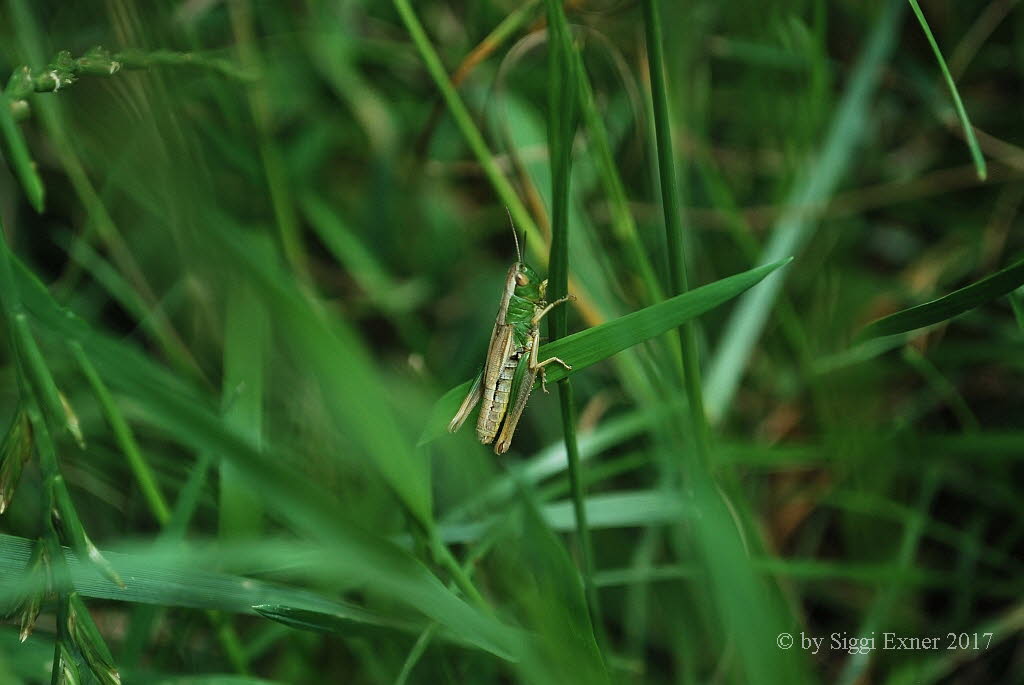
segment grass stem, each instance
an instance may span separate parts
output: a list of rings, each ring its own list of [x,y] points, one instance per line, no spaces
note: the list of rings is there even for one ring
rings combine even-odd
[[[658,0],[644,0],[643,5],[658,160],[665,225],[671,295],[681,294],[689,289],[683,242],[682,210],[675,167],[675,159],[671,128],[664,60],[662,26]],[[705,466],[710,462],[709,430],[704,410],[695,324],[691,320],[678,329],[683,358],[683,380],[688,400],[694,440],[698,458]]]
[[[548,130],[552,186],[552,205],[551,218],[552,238],[549,262],[549,300],[554,301],[567,294],[569,270],[569,211],[572,151],[579,115],[578,99],[580,88],[564,87],[582,80],[578,71],[582,63],[576,57],[576,48],[572,41],[567,21],[560,2],[548,0],[549,33],[548,98],[549,111]],[[578,444],[574,395],[571,381],[564,379],[557,384],[573,505],[581,557],[584,588],[591,620],[599,646],[606,644],[598,594],[594,581],[594,557],[590,530],[587,521],[585,502],[586,495]],[[565,337],[568,332],[568,308],[555,308],[549,316],[549,336],[552,341]]]

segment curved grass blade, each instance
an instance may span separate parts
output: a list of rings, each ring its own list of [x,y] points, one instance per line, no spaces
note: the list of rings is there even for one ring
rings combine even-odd
[[[966,286],[947,295],[923,304],[903,310],[877,320],[868,325],[861,334],[862,339],[892,335],[917,329],[951,319],[974,308],[1008,294],[1024,284],[1024,258],[1012,265],[970,285]]]
[[[124,590],[99,577],[68,548],[64,548],[72,583],[82,597],[156,605],[260,615],[292,627],[351,636],[375,637],[390,631],[417,635],[429,624],[425,619],[401,613],[392,615],[325,596],[312,591],[199,568],[179,566],[178,562],[187,558],[192,562],[209,561],[201,551],[184,548],[157,548],[145,554],[103,553],[130,583]],[[40,589],[46,578],[25,576],[25,569],[32,552],[33,541],[0,533],[0,605],[31,590]],[[503,640],[493,639],[497,631],[463,632],[444,627],[437,634],[443,640],[469,648],[482,649],[505,659],[513,658],[506,646],[514,645],[512,632],[508,631]],[[270,543],[255,550],[263,558],[276,558],[288,553],[287,548]],[[308,563],[323,567],[338,558],[327,551],[324,558],[317,557]],[[243,555],[240,547],[233,547],[235,561],[252,554],[253,548]],[[291,557],[301,557],[304,549],[292,547]],[[176,562],[166,561],[173,556]]]
[[[556,364],[548,367],[547,379],[549,383],[558,381],[635,345],[662,334],[742,293],[791,260],[787,258],[725,278],[608,322],[568,336],[542,346],[538,354],[543,358],[557,356],[573,367],[570,371]],[[445,434],[447,425],[469,387],[471,380],[445,393],[435,406],[434,411],[419,440],[420,446]]]
[[[347,613],[333,613],[276,604],[253,605],[252,610],[265,618],[295,629],[330,634],[353,635],[353,624],[351,618]],[[449,642],[469,648],[475,645],[441,628],[439,623],[425,624],[417,628],[415,624],[409,623],[396,624],[397,627],[406,632],[417,630],[422,635],[423,631],[429,630],[432,636],[438,636]],[[501,652],[494,653],[506,659],[512,659],[511,655]]]
[[[917,0],[908,0],[913,12],[917,18],[932,49],[951,95],[956,113],[964,131],[967,144],[979,179],[984,181],[987,176],[986,163],[981,152],[968,116],[945,60],[925,18]]]
[[[72,583],[82,597],[197,609],[213,609],[236,613],[253,613],[256,606],[277,604],[331,614],[354,625],[359,624],[414,632],[423,626],[410,622],[406,623],[361,607],[321,596],[313,592],[228,574],[201,570],[162,566],[146,558],[111,552],[103,553],[131,583],[124,589],[97,575],[68,548],[64,548]],[[32,540],[0,533],[0,602],[37,582],[46,582],[42,577],[34,580],[23,575],[34,545]]]

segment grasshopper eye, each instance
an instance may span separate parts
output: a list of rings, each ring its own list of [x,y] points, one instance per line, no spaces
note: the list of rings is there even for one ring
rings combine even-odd
[[[524,286],[529,283],[529,279],[527,275],[521,272],[517,272],[515,279],[517,286]]]

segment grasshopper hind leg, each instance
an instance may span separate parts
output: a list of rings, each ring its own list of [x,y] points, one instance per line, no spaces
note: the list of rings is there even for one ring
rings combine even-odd
[[[561,359],[553,356],[541,361],[538,360],[538,352],[540,345],[539,330],[534,335],[531,352],[529,357],[530,361],[530,369],[535,374],[539,372],[541,376],[541,382],[542,390],[547,394],[546,383],[546,371],[545,367],[553,363],[557,363],[563,366],[567,370],[572,370],[572,366]]]

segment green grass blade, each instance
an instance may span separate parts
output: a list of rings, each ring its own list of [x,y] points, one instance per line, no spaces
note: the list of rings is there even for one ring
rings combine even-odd
[[[12,335],[17,342],[17,352],[21,360],[23,371],[38,403],[45,413],[51,425],[61,431],[68,426],[68,418],[63,407],[58,389],[50,369],[39,347],[34,334],[24,313],[18,313],[14,315]]]
[[[402,284],[392,277],[374,255],[350,229],[334,207],[321,198],[311,193],[305,193],[300,198],[300,207],[310,226],[327,248],[369,297],[380,303],[383,308],[394,309],[403,295],[407,305],[408,295],[402,291]]]
[[[548,375],[549,381],[557,381],[633,346],[669,331],[732,298],[755,285],[771,273],[788,263],[790,259],[782,260],[743,272],[681,294],[662,302],[542,346],[540,351],[543,356],[557,356],[566,360],[573,367],[570,371],[562,367],[552,369]]]
[[[129,581],[124,589],[98,576],[69,549],[64,549],[72,584],[83,597],[193,609],[209,609],[242,614],[261,614],[297,627],[304,621],[310,624],[303,627],[343,633],[389,630],[417,634],[430,623],[404,612],[393,615],[341,601],[311,591],[220,572],[207,571],[201,567],[229,559],[231,564],[251,566],[262,563],[260,559],[284,558],[307,559],[306,573],[327,583],[342,576],[337,571],[346,565],[344,553],[309,546],[247,541],[243,547],[219,546],[208,551],[176,545],[146,548],[137,553],[102,552],[114,568]],[[45,576],[25,577],[24,570],[32,551],[33,541],[0,533],[0,603],[19,597],[28,589],[42,587]],[[440,633],[447,640],[477,647],[507,659],[515,647],[516,633],[488,618],[480,617],[467,622],[440,620],[446,629]],[[428,615],[435,613],[436,603],[423,593],[417,609]]]
[[[665,491],[620,491],[594,494],[587,497],[585,501],[588,522],[591,530],[638,527],[670,524],[692,515],[688,505],[677,496]],[[477,522],[444,524],[440,525],[440,534],[447,544],[463,544],[478,541],[501,516],[485,518]],[[559,532],[574,532],[578,530],[574,501],[567,500],[545,504],[540,507],[540,513],[547,526]]]
[[[271,84],[264,77],[246,85],[248,102],[257,134],[256,140],[260,155],[265,180],[282,250],[297,274],[308,278],[308,256],[305,252],[301,232],[301,226],[295,204],[292,183],[275,129],[277,124],[273,119],[271,103],[273,96]],[[227,6],[234,36],[237,54],[243,70],[258,74],[266,71],[256,40],[256,26],[252,10],[248,3],[234,3]]]
[[[258,447],[263,444],[263,422],[266,356],[270,331],[265,307],[251,287],[241,278],[230,285],[224,329],[223,378],[222,396],[225,405],[224,420],[252,444]],[[262,526],[262,494],[252,490],[237,473],[237,466],[226,460],[220,463],[219,531],[222,537],[258,536]]]
[[[665,226],[670,284],[669,294],[685,293],[690,287],[683,242],[682,206],[675,165],[676,150],[673,141],[663,43],[661,9],[659,0],[644,0],[643,7],[647,54],[650,71],[650,85],[655,128],[658,169]],[[701,383],[700,361],[695,324],[691,319],[681,325],[678,332],[683,362],[683,386],[686,391],[692,433],[698,461],[705,465],[710,464],[710,436]],[[683,464],[688,468],[693,464]]]
[[[750,564],[750,553],[739,522],[735,520],[735,504],[731,503],[717,484],[704,472],[697,472],[692,482],[687,484],[692,493],[692,505],[699,516],[692,527],[695,545],[699,550],[708,583],[704,591],[708,592],[721,625],[728,634],[738,636],[735,645],[738,652],[737,676],[742,673],[744,682],[762,684],[813,683],[807,664],[806,656],[798,650],[787,651],[778,649],[774,639],[782,632],[792,628],[793,619],[785,607],[781,594],[771,581],[759,577]]]
[[[774,227],[760,259],[769,262],[799,253],[817,225],[808,209],[827,203],[849,165],[870,119],[869,107],[886,62],[893,47],[903,8],[902,0],[889,0],[875,25],[834,116],[825,142],[817,159],[797,181],[786,201],[786,208]],[[720,420],[731,401],[753,350],[769,317],[784,282],[782,273],[766,279],[764,286],[743,297],[731,315],[705,379],[706,410],[712,423]]]
[[[154,517],[160,525],[166,525],[171,519],[170,509],[128,423],[124,418],[113,397],[79,343],[73,340],[69,345],[73,355],[86,378],[115,437],[116,441],[127,459],[138,484]]]
[[[918,20],[931,47],[951,95],[956,113],[964,132],[967,144],[979,179],[985,180],[987,176],[986,163],[979,146],[967,113],[948,67],[935,38],[917,0],[908,0],[913,12]]]
[[[433,624],[425,629],[419,636],[407,656],[398,675],[394,681],[395,685],[405,685],[408,681],[408,679],[416,665],[420,660],[430,645],[433,637],[436,632],[437,624]]]
[[[897,334],[921,328],[946,321],[1014,291],[1024,283],[1024,258],[1007,267],[985,278],[932,301],[900,311],[877,320],[868,325],[862,333],[862,338],[872,338]]]
[[[541,237],[533,218],[499,167],[484,138],[453,84],[440,58],[408,0],[394,0],[394,4],[418,50],[427,69],[441,93],[455,122],[500,199],[508,208],[518,228],[527,233],[527,240],[539,245]]]
[[[278,604],[267,603],[254,605],[250,608],[256,613],[269,619],[297,629],[340,634],[351,634],[355,616],[360,620],[366,618],[368,613],[361,608],[354,612],[351,607],[346,607],[344,611],[328,612],[326,606],[315,609],[306,608],[292,604]],[[397,627],[410,632],[416,629],[416,624],[401,624],[385,617],[375,617],[374,623],[382,626]]]
[[[495,552],[505,562],[504,569],[519,568],[515,576],[531,578],[519,588],[520,604],[529,618],[529,625],[540,634],[534,642],[528,670],[536,669],[535,681],[557,683],[577,682],[598,684],[610,682],[605,664],[588,611],[585,590],[579,574],[564,547],[547,524],[531,492],[523,492],[521,543]],[[552,602],[551,597],[557,597],[559,601]],[[570,519],[576,521],[574,512]]]
[[[565,296],[568,290],[569,262],[569,214],[572,153],[578,122],[578,90],[564,86],[579,81],[576,71],[580,62],[560,0],[547,0],[549,30],[548,89],[548,140],[552,185],[552,237],[549,261],[549,300],[554,301]],[[564,378],[558,385],[561,418],[582,568],[584,590],[597,645],[607,644],[598,593],[593,581],[594,569],[594,553],[586,516],[585,492],[577,433],[574,392],[570,381]],[[561,305],[548,314],[550,340],[555,341],[566,336],[568,329],[568,308]]]
[[[570,371],[559,365],[550,365],[548,373],[549,382],[560,380],[633,346],[662,334],[718,306],[745,291],[791,260],[783,259],[714,282],[608,322],[542,346],[538,354],[543,358],[557,356],[572,366]],[[445,434],[447,426],[473,381],[466,382],[450,390],[438,401],[430,418],[419,439],[419,444],[425,444]]]
[[[0,93],[0,131],[6,142],[12,168],[19,180],[31,206],[38,212],[43,212],[45,191],[44,186],[29,152],[28,147],[12,114],[11,99]]]
[[[917,509],[903,529],[902,537],[893,562],[904,572],[913,569],[923,534],[929,518],[927,513],[938,488],[941,477],[941,467],[932,464],[923,475]],[[883,630],[890,617],[895,611],[907,589],[900,583],[894,581],[881,588],[863,614],[862,622],[856,635],[872,635]],[[852,685],[860,681],[870,662],[870,654],[866,652],[850,654],[836,682],[842,685]]]

